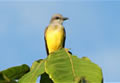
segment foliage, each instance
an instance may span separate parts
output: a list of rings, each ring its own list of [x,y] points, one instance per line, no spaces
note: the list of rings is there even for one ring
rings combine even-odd
[[[0,72],[0,83],[16,83],[16,80],[20,79],[25,73],[29,72],[30,68],[25,64],[23,64],[23,65],[9,68]]]
[[[61,49],[55,52],[50,54],[46,59],[42,60],[43,59],[34,62],[32,65],[29,72],[29,67],[26,65],[24,65],[11,68],[0,72],[0,83],[4,83],[3,81],[5,81],[5,83],[10,82],[13,83],[17,82],[14,80],[18,79],[18,83],[36,83],[37,78],[40,76],[40,83],[102,83],[103,81],[102,75],[102,71],[100,67],[96,64],[90,61],[90,59],[86,57],[80,58],[79,58],[75,56],[70,54],[67,50],[63,49]],[[24,68],[22,67],[24,66]],[[29,73],[26,73],[27,72]]]

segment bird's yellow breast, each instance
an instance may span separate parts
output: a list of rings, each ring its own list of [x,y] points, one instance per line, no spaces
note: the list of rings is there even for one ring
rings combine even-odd
[[[49,53],[51,53],[61,48],[62,48],[63,44],[64,37],[65,33],[64,32],[64,28],[62,26],[58,26],[52,27],[54,26],[49,26],[46,32],[46,40],[47,46]]]

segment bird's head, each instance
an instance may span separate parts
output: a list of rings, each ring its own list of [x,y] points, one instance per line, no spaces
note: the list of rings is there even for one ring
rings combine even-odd
[[[56,14],[52,16],[50,23],[55,23],[62,24],[63,22],[64,21],[69,19],[66,17],[64,17],[60,14]]]

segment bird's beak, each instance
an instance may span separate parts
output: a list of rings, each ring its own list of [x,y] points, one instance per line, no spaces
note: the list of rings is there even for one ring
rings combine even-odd
[[[66,17],[64,17],[63,20],[68,20],[68,18]]]

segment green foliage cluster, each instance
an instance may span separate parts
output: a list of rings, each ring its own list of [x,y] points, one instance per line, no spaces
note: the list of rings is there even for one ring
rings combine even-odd
[[[31,68],[30,68],[26,65],[19,66],[11,68],[8,69],[0,72],[0,83],[17,83],[15,82],[22,83],[36,83],[36,81],[39,76],[41,77],[40,82],[41,83],[102,83],[103,81],[102,75],[102,71],[100,67],[92,62],[91,62],[89,58],[85,57],[81,58],[75,57],[77,56],[72,55],[69,53],[64,49],[61,49],[51,54],[45,59],[36,61],[33,63]],[[17,80],[19,81],[16,81]]]

